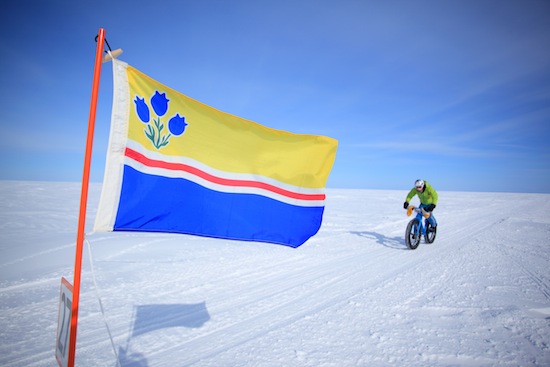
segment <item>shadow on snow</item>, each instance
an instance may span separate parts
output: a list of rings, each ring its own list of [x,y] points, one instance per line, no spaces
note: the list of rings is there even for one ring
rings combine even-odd
[[[409,250],[405,242],[403,237],[393,237],[391,238],[386,236],[379,233],[366,231],[352,231],[351,234],[376,240],[376,242],[386,247],[394,249],[403,250]]]
[[[198,328],[203,326],[210,318],[205,302],[194,304],[155,304],[134,306],[132,330],[125,348],[120,347],[118,351],[120,366],[125,367],[147,367],[147,359],[142,353],[130,351],[130,342],[134,338],[147,333],[161,329],[168,328],[177,327]]]

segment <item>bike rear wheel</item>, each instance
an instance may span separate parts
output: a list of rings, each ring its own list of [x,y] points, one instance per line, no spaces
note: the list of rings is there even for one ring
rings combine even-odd
[[[437,225],[436,227],[430,226],[432,225],[428,222],[427,221],[427,225],[425,237],[425,241],[430,244],[434,242],[435,240],[436,235],[437,231]]]
[[[416,249],[418,246],[420,242],[421,236],[421,234],[419,230],[420,222],[416,219],[412,219],[408,224],[406,230],[405,238],[407,246],[412,250]]]

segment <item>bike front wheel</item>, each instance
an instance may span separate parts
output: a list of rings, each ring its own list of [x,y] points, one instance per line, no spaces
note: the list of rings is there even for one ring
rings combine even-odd
[[[405,238],[407,246],[412,250],[416,249],[418,246],[420,242],[421,236],[421,234],[419,230],[420,222],[416,219],[412,219],[408,224],[406,230]]]

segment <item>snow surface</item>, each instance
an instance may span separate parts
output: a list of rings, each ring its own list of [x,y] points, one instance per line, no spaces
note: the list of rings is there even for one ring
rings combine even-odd
[[[329,190],[323,226],[317,235],[297,249],[278,245],[213,239],[183,235],[141,233],[91,233],[86,238],[91,246],[93,268],[86,247],[84,253],[76,358],[77,366],[118,366],[97,298],[99,292],[121,366],[550,366],[550,194],[533,194],[441,192],[435,215],[440,225],[435,243],[428,246],[423,240],[417,250],[407,250],[403,239],[408,218],[401,206],[407,191],[403,191]],[[55,345],[61,276],[72,282],[81,184],[0,181],[0,366],[56,366]],[[90,190],[87,229],[90,233],[101,189],[95,183]],[[94,275],[99,289],[94,288]]]

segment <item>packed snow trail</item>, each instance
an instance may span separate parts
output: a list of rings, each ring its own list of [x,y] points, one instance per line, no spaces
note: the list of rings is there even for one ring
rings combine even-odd
[[[439,225],[436,241],[430,245],[422,240],[417,250],[409,250],[404,243],[405,226],[409,220],[401,206],[407,191],[329,190],[322,230],[298,250],[278,245],[221,240],[181,235],[142,233],[94,233],[88,236],[94,259],[94,271],[121,366],[379,366],[396,365],[419,366],[538,366],[550,364],[550,248],[550,195],[442,192],[435,212]],[[72,279],[79,184],[0,182],[1,199],[0,268],[1,326],[0,366],[53,366],[60,276]],[[115,358],[99,310],[87,257],[84,259],[77,348],[77,366],[116,366]],[[93,220],[100,185],[91,187],[89,221]]]

